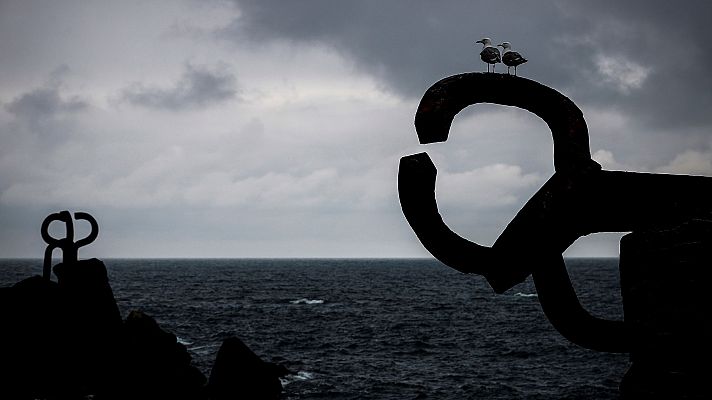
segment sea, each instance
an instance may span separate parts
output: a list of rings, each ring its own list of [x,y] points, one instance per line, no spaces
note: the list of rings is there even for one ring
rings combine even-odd
[[[162,328],[175,334],[191,353],[193,363],[208,376],[221,342],[232,335],[240,338],[264,360],[281,363],[294,373],[283,380],[284,399],[618,399],[618,385],[629,365],[628,354],[599,353],[576,346],[557,333],[543,314],[531,278],[503,294],[495,294],[482,277],[458,273],[433,259],[104,259],[113,291],[123,317],[138,309],[154,317]],[[565,263],[581,302],[593,315],[613,319],[623,319],[617,258],[568,258]],[[0,287],[9,286],[26,277],[41,274],[42,260],[27,259],[0,259]]]

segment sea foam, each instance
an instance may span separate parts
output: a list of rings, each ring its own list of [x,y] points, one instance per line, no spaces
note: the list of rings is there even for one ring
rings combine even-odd
[[[294,300],[290,301],[290,303],[295,304],[323,304],[325,300],[317,299],[313,299],[301,298],[303,299]]]
[[[295,374],[288,375],[285,377],[279,379],[283,386],[285,386],[291,383],[298,381],[304,381],[313,379],[314,375],[312,373],[304,371],[299,371]]]

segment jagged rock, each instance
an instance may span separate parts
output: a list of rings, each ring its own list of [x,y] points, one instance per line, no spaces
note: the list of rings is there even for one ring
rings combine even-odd
[[[9,288],[3,288],[0,297],[0,314],[4,319],[0,342],[3,347],[0,371],[4,384],[0,388],[0,398],[79,397],[100,390],[113,374],[121,318],[109,284],[104,264],[95,258],[70,264],[59,264],[54,269],[59,279],[58,283],[36,276],[24,280]]]
[[[92,259],[70,264],[59,264],[54,269],[58,283],[35,276],[24,280],[8,288],[0,288],[0,399],[79,399],[91,395],[97,400],[141,399],[204,400],[208,398],[208,388],[213,399],[278,399],[282,389],[279,378],[289,373],[283,366],[263,361],[236,337],[226,340],[220,349],[207,388],[205,376],[191,364],[191,357],[184,345],[177,342],[176,336],[163,330],[153,318],[139,311],[133,311],[122,321],[107,275],[106,268],[100,260]]]
[[[207,379],[198,369],[191,365],[191,358],[184,345],[177,342],[176,336],[161,329],[154,319],[140,311],[132,311],[124,322],[122,330],[121,365],[115,381],[115,387],[100,398],[130,399],[205,399],[204,386]]]
[[[246,399],[278,399],[283,388],[279,379],[290,373],[284,366],[263,361],[237,337],[230,337],[224,341],[219,350],[209,379],[208,388],[211,400]]]
[[[120,327],[123,322],[111,288],[109,282],[106,268],[102,261],[94,258],[87,260],[82,260],[72,264],[59,263],[53,269],[58,278],[58,283],[69,306],[79,307],[81,312],[86,314],[85,316],[91,318],[91,325],[93,330],[114,330]]]
[[[70,264],[59,264],[54,268],[58,283],[37,276],[26,279],[9,288],[0,289],[0,317],[3,321],[0,337],[0,399],[68,398],[81,398],[94,393],[97,399],[135,399],[139,398],[202,399],[206,377],[190,364],[191,358],[184,346],[177,343],[175,336],[162,330],[153,319],[139,312],[131,313],[124,324],[122,320],[110,286],[104,264],[95,258]]]
[[[95,393],[110,385],[119,354],[118,352],[122,320],[111,288],[109,284],[106,268],[102,261],[94,258],[69,264],[63,263],[56,265],[53,269],[58,278],[59,290],[63,299],[62,321],[69,333],[62,345],[71,350],[71,357],[66,360],[64,367],[73,372],[68,378],[73,386],[80,388],[82,393]]]
[[[33,276],[17,283],[11,287],[2,289],[0,293],[0,316],[2,323],[0,336],[0,398],[35,398],[44,397],[53,393],[66,393],[65,370],[61,368],[62,360],[66,358],[65,349],[59,344],[66,337],[65,328],[61,322],[60,313],[62,306],[58,285],[39,276]]]

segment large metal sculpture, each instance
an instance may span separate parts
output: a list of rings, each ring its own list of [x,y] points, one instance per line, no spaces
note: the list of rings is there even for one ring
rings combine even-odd
[[[559,92],[529,79],[501,74],[467,73],[442,79],[427,90],[420,103],[415,118],[415,127],[421,144],[446,141],[454,116],[467,106],[479,103],[489,103],[518,107],[534,113],[547,123],[553,135],[555,173],[522,208],[490,248],[460,237],[449,229],[438,212],[435,196],[435,182],[437,170],[426,152],[403,157],[400,162],[398,178],[399,197],[404,215],[420,241],[437,259],[458,271],[483,275],[497,294],[503,292],[532,275],[543,310],[554,327],[564,336],[578,345],[599,351],[628,352],[635,348],[636,333],[633,326],[622,321],[609,321],[592,316],[580,304],[569,279],[562,254],[578,238],[596,232],[642,232],[671,229],[695,218],[709,218],[712,208],[712,177],[639,173],[602,170],[600,165],[591,159],[588,131],[581,110],[570,100]]]

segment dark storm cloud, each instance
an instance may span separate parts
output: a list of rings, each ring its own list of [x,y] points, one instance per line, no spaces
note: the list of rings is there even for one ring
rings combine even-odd
[[[90,111],[90,103],[79,95],[69,95],[65,86],[65,78],[72,73],[66,65],[62,65],[50,73],[44,84],[16,96],[2,106],[13,118],[5,124],[0,122],[0,137],[6,145],[24,134],[32,135],[39,135],[46,144],[52,145],[65,141],[74,130],[74,122]]]
[[[419,96],[435,79],[457,72],[484,69],[478,57],[480,45],[473,42],[484,36],[490,36],[496,40],[523,41],[531,31],[546,29],[534,15],[556,12],[555,6],[524,3],[516,7],[505,1],[514,11],[508,17],[511,27],[503,30],[502,23],[506,7],[480,6],[469,1],[430,2],[418,1],[362,1],[352,2],[306,1],[301,2],[253,1],[237,1],[241,16],[221,32],[224,36],[236,40],[247,38],[260,41],[276,39],[307,43],[324,43],[351,59],[363,70],[378,77],[395,92],[407,96]]]
[[[73,96],[68,98],[62,96],[58,87],[41,87],[21,95],[5,105],[5,109],[16,117],[25,120],[31,120],[46,119],[61,114],[65,114],[77,112],[85,109],[89,106],[86,102],[77,96]]]
[[[142,84],[135,84],[123,91],[122,98],[132,104],[152,108],[166,109],[176,111],[194,108],[200,108],[230,100],[235,99],[238,91],[235,76],[225,71],[212,71],[206,68],[186,65],[185,70],[179,80],[174,86],[169,88],[147,87]]]
[[[584,43],[565,46],[576,54],[580,54],[576,47],[603,55],[609,55],[621,62],[631,61],[649,69],[649,75],[640,88],[629,93],[612,93],[602,90],[583,94],[585,99],[603,104],[613,101],[610,105],[635,114],[637,118],[661,128],[676,128],[708,126],[712,123],[712,117],[709,112],[712,102],[712,76],[708,72],[712,57],[708,42],[712,35],[712,26],[709,22],[709,17],[712,13],[712,3],[700,1],[677,2],[636,0],[623,2],[606,0],[598,2],[566,2],[562,8],[567,16],[573,20],[601,21],[583,32]],[[580,56],[579,68],[585,70],[586,58]]]
[[[637,114],[635,118],[652,126],[675,128],[707,126],[712,122],[712,116],[708,111],[712,102],[712,75],[706,72],[711,60],[706,41],[712,37],[712,25],[705,20],[712,14],[712,7],[709,2],[615,1],[593,2],[577,1],[527,2],[502,1],[492,2],[452,1],[435,3],[422,1],[375,1],[337,2],[316,0],[295,2],[255,0],[236,0],[242,15],[221,31],[223,36],[236,40],[283,40],[308,44],[323,43],[351,59],[361,69],[379,78],[386,87],[403,96],[418,97],[437,79],[454,73],[485,70],[477,55],[480,48],[474,41],[487,35],[497,42],[508,40],[531,61],[520,69],[520,74],[568,92],[577,103],[601,106]]]

